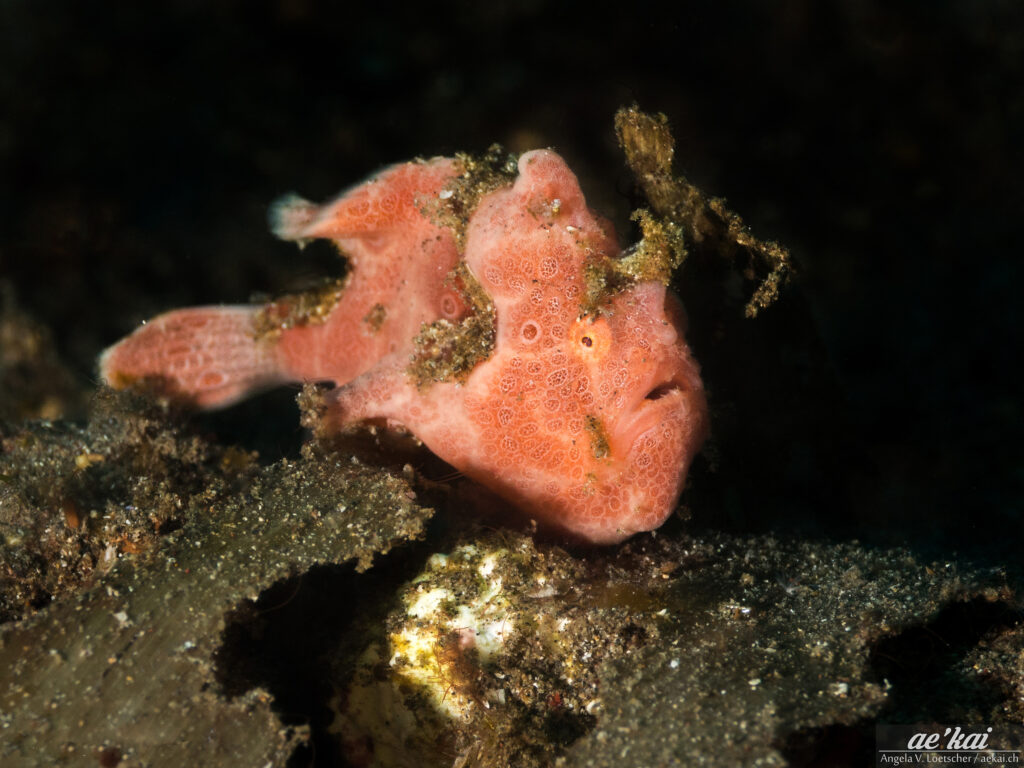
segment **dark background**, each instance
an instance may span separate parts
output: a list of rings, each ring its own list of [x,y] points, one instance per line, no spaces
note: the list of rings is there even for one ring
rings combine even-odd
[[[503,144],[516,151],[552,145],[575,167],[592,206],[613,217],[627,241],[633,188],[611,129],[615,109],[632,103],[668,114],[677,138],[677,168],[709,193],[724,196],[758,235],[790,246],[801,274],[779,303],[756,320],[741,319],[742,297],[696,253],[677,280],[691,313],[691,338],[711,396],[715,437],[684,498],[696,528],[854,538],[877,544],[905,543],[941,557],[959,553],[996,564],[1020,559],[1024,443],[1017,359],[1020,355],[1022,117],[1024,113],[1024,7],[1017,2],[889,2],[881,0],[627,4],[608,16],[569,2],[403,4],[220,0],[143,3],[9,2],[0,5],[0,268],[23,308],[53,330],[61,354],[86,385],[97,353],[151,314],[185,304],[241,301],[291,288],[341,268],[328,248],[298,250],[272,239],[265,226],[267,203],[290,189],[321,201],[392,161]],[[265,457],[294,451],[302,437],[288,391],[201,423],[224,438],[259,446]]]

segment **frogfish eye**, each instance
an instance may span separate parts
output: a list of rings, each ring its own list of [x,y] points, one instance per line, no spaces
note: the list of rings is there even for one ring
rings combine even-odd
[[[570,340],[574,352],[579,358],[589,361],[600,361],[608,352],[611,345],[611,330],[606,320],[602,318],[595,320],[589,317],[584,317],[575,321],[570,332]]]

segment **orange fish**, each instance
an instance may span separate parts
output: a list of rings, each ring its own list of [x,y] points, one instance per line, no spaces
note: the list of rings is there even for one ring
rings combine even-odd
[[[448,194],[443,186],[458,170],[443,161],[397,167],[370,184],[387,189],[389,174],[435,175],[422,184],[404,182],[392,208],[403,216],[376,218],[387,225],[352,227],[350,220],[365,222],[363,186],[325,209],[289,201],[278,211],[276,231],[294,239],[327,235],[356,254],[352,279],[326,320],[253,341],[246,308],[209,308],[168,313],[113,347],[102,359],[103,377],[115,386],[143,376],[163,376],[203,408],[227,403],[256,387],[288,379],[332,381],[339,385],[326,396],[319,430],[330,433],[372,419],[406,427],[444,460],[549,527],[595,543],[612,543],[660,525],[673,511],[690,464],[708,433],[707,406],[698,368],[684,339],[686,321],[680,302],[658,281],[633,282],[609,296],[599,310],[585,311],[586,266],[622,253],[611,228],[589,210],[575,176],[556,153],[543,150],[523,154],[515,183],[482,196],[468,221],[462,262],[451,234],[431,222],[420,199]],[[469,316],[491,313],[493,348],[452,367],[464,357],[457,331]],[[382,306],[405,336],[388,335],[386,345],[373,344],[362,319],[373,306]],[[377,264],[374,279],[363,282],[356,309],[346,309],[361,271],[377,257],[396,260],[392,272]],[[444,278],[455,266],[485,299],[486,308]],[[204,319],[204,329],[166,332],[167,318],[187,318],[195,311]],[[206,338],[227,327],[228,341]]]
[[[497,327],[494,352],[462,381],[418,384],[403,361],[390,360],[331,393],[323,425],[328,431],[369,419],[386,419],[405,426],[441,458],[547,525],[594,543],[613,543],[661,525],[674,509],[691,461],[708,435],[708,412],[699,368],[685,342],[686,321],[680,302],[658,282],[640,282],[614,295],[599,316],[581,313],[587,261],[603,256],[617,256],[621,251],[610,229],[588,209],[575,176],[556,153],[543,150],[525,153],[519,160],[519,177],[511,188],[495,191],[479,201],[466,234],[465,263],[494,303]]]

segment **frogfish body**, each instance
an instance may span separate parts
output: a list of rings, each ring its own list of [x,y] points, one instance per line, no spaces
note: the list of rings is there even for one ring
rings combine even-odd
[[[114,387],[144,384],[202,409],[225,406],[261,388],[291,381],[332,381],[318,429],[328,432],[376,419],[406,428],[441,458],[548,527],[594,543],[613,543],[662,524],[674,509],[690,464],[708,433],[707,405],[698,369],[685,340],[686,320],[681,304],[659,281],[638,281],[609,292],[598,309],[585,304],[588,265],[622,253],[611,227],[589,210],[575,176],[556,153],[540,149],[520,156],[516,179],[480,196],[459,235],[436,212],[461,173],[459,160],[442,159],[396,165],[324,207],[287,197],[271,213],[276,234],[297,241],[320,237],[332,239],[349,259],[349,279],[330,299],[297,309],[282,301],[262,307],[201,307],[162,314],[106,351],[100,359],[101,377]]]

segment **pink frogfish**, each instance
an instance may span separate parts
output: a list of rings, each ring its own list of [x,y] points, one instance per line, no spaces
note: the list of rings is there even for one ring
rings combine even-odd
[[[319,237],[333,240],[349,262],[348,280],[328,299],[298,308],[285,299],[262,307],[198,307],[161,314],[106,351],[99,362],[102,379],[115,388],[143,385],[202,409],[223,407],[261,389],[287,382],[328,382],[334,385],[322,401],[317,429],[325,434],[373,421],[410,431],[440,458],[547,527],[593,543],[613,543],[661,525],[674,510],[692,460],[708,433],[708,410],[698,367],[685,341],[686,320],[681,304],[660,281],[638,279],[608,291],[598,306],[588,304],[587,266],[621,256],[613,227],[588,208],[576,177],[556,153],[543,149],[521,155],[516,177],[482,193],[465,215],[461,232],[437,213],[455,192],[461,160],[441,158],[396,165],[321,208],[292,196],[272,209],[272,226],[279,236],[300,242]]]

